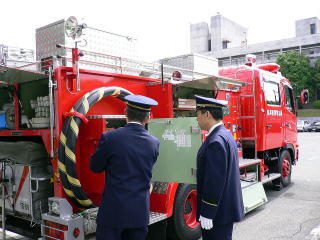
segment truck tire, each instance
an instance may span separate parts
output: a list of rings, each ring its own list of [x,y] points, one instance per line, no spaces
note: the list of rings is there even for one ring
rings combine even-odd
[[[289,152],[290,151],[285,150],[281,152],[280,160],[281,174],[281,180],[283,187],[285,187],[291,184],[291,180],[292,164],[291,165],[292,161],[291,156]]]
[[[281,190],[282,188],[287,186],[291,184],[292,163],[291,156],[288,150],[283,150],[280,155],[279,166],[278,165],[280,175],[282,176],[280,178],[273,181],[275,191],[276,190]]]
[[[201,236],[201,231],[199,222],[197,222],[196,217],[196,185],[186,184],[180,184],[178,188],[176,193],[173,211],[173,215],[168,221],[167,238],[171,240],[198,240]]]

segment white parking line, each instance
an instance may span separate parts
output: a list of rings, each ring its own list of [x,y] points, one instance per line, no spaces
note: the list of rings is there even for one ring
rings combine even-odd
[[[307,239],[314,240],[320,240],[320,225],[318,226],[311,231],[310,234]]]
[[[6,234],[6,240],[17,239],[27,239],[27,238],[20,235],[6,230],[5,232]],[[2,240],[2,228],[0,228],[0,239]]]

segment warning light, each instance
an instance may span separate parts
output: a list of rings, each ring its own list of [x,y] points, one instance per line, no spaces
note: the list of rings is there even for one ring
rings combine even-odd
[[[73,232],[74,237],[77,238],[80,234],[80,232],[79,228],[75,228]]]
[[[253,66],[256,62],[256,56],[252,54],[247,54],[245,57],[245,65],[249,66]]]

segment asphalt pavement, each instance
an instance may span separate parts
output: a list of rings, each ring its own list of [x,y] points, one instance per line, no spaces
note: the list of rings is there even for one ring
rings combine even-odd
[[[23,236],[16,234],[12,232],[6,231],[5,239],[8,240],[28,240],[30,239]],[[3,236],[2,230],[0,230],[0,239],[2,240],[4,239]]]
[[[308,133],[302,132],[298,134],[298,139],[300,146],[300,154],[299,161],[296,166],[293,166],[292,179],[292,184],[280,191],[276,191],[272,190],[271,185],[264,185],[267,195],[268,203],[246,215],[245,220],[235,225],[233,236],[233,240],[316,240],[320,239],[320,133],[312,132]]]
[[[297,165],[293,166],[292,179],[292,184],[280,191],[276,191],[272,190],[271,184],[265,185],[266,195],[267,193],[268,203],[261,207],[249,213],[242,222],[235,224],[233,235],[233,240],[320,240],[320,133],[313,132],[309,133],[302,132],[298,134],[298,139],[300,146],[300,158]],[[7,240],[24,239],[28,239],[13,233],[7,232]],[[2,234],[0,231],[0,239],[3,239]]]

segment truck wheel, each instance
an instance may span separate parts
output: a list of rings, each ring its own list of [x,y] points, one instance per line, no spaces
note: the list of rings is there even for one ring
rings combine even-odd
[[[198,240],[201,236],[201,231],[199,222],[197,222],[196,217],[196,198],[197,196],[196,185],[186,184],[180,184],[178,188],[176,193],[173,211],[173,216],[169,219],[168,224],[167,238],[173,240]]]
[[[292,173],[291,157],[290,153],[286,150],[285,150],[283,151],[282,151],[280,159],[281,169],[281,180],[283,187],[285,187],[291,184],[291,171]]]
[[[276,191],[277,190],[281,190],[283,186],[284,187],[285,187],[291,184],[291,174],[292,170],[291,157],[290,153],[286,150],[283,150],[281,153],[280,158],[279,165],[280,163],[279,170],[281,177],[278,179],[273,181],[273,183]]]

